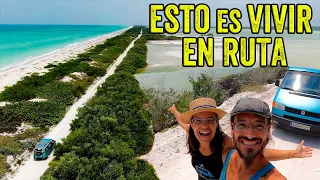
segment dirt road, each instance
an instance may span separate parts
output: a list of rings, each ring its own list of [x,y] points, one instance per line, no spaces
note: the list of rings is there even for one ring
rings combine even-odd
[[[120,64],[127,53],[134,45],[134,43],[137,39],[141,37],[141,33],[127,48],[118,58],[108,69],[106,75],[101,78],[95,82],[90,86],[86,92],[69,110],[59,124],[55,127],[48,133],[46,137],[52,138],[56,140],[57,142],[61,142],[63,137],[64,139],[70,132],[70,124],[76,117],[77,112],[79,108],[83,107],[87,101],[91,99],[96,93],[98,88],[110,75],[114,74],[116,67]],[[13,177],[9,177],[9,179],[20,180],[38,180],[41,176],[46,170],[49,166],[48,165],[53,158],[52,154],[47,160],[39,161],[34,161],[32,156],[17,170]]]

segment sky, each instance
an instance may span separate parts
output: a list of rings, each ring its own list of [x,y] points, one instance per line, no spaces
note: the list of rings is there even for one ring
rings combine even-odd
[[[312,7],[313,15],[311,22],[311,26],[320,26],[320,0],[280,0],[276,1],[266,0],[204,0],[200,1],[196,0],[191,1],[189,0],[139,0],[0,0],[0,24],[76,24],[99,25],[149,25],[149,4],[154,3],[168,4],[171,3],[179,4],[186,3],[195,3],[193,4],[205,3],[210,7],[211,17],[211,26],[216,26],[215,13],[217,8],[229,8],[227,9],[237,8],[241,10],[242,14],[241,23],[245,26],[249,26],[248,19],[246,12],[246,3],[279,3],[307,3]]]

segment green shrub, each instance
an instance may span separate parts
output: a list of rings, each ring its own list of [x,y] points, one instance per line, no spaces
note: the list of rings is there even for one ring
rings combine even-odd
[[[144,34],[141,38],[136,41],[134,47],[130,49],[127,55],[119,66],[117,67],[116,72],[124,71],[134,74],[136,73],[137,69],[146,67],[147,65],[146,59],[147,53],[147,47],[146,45],[147,39],[144,38]]]
[[[41,178],[42,179],[77,179],[78,175],[81,171],[84,165],[89,165],[89,160],[86,158],[81,158],[77,156],[76,156],[74,152],[69,152],[71,153],[67,153],[58,161],[52,161],[51,168],[47,169],[47,170]]]
[[[40,135],[47,132],[50,129],[48,128],[43,127],[39,128],[34,128],[25,130],[24,132],[13,137],[18,141],[27,139],[34,140],[35,137],[39,137],[39,135]]]
[[[3,124],[13,124],[14,121],[22,122],[25,121],[30,123],[35,126],[39,127],[49,125],[53,125],[60,121],[65,113],[65,106],[61,105],[60,103],[51,101],[45,102],[36,102],[22,101],[11,105],[7,105],[5,109],[3,109],[3,115],[1,120],[0,118],[0,123]]]
[[[49,63],[48,65],[44,66],[44,68],[48,68],[57,67],[57,65]]]
[[[0,95],[0,101],[17,102],[15,101],[27,100],[35,98],[36,94],[35,96],[36,91],[34,88],[30,88],[23,85],[22,83],[18,82],[16,85],[8,87],[5,87],[5,89]]]
[[[56,81],[53,82],[39,88],[38,89],[36,94],[38,98],[41,98],[46,99],[60,103],[64,105],[72,105],[75,98],[74,94],[76,94],[77,87],[74,84]]]
[[[0,133],[5,132],[14,132],[18,129],[16,127],[20,125],[22,121],[20,119],[10,120],[6,119],[9,117],[7,116],[5,117],[6,113],[7,115],[7,110],[10,106],[8,105],[4,107],[0,107]]]
[[[26,149],[30,152],[32,152],[35,147],[39,141],[39,139],[37,138],[35,139],[31,139],[26,141],[22,143],[22,148],[25,149]]]
[[[4,146],[0,146],[0,154],[3,154],[9,156],[7,155],[11,155],[15,154],[13,150],[14,149],[12,149],[9,147]]]
[[[116,73],[108,77],[106,81],[98,88],[96,96],[91,99],[83,108],[79,109],[78,118],[72,122],[71,127],[72,132],[64,139],[62,143],[58,143],[55,150],[56,159],[50,164],[50,168],[44,173],[41,179],[68,179],[72,177],[74,179],[150,179],[157,179],[153,168],[147,163],[140,160],[136,160],[136,156],[147,152],[151,149],[153,142],[152,130],[150,128],[150,113],[143,109],[143,105],[145,101],[145,95],[140,88],[139,83],[132,74],[125,71],[116,71]],[[129,31],[130,35],[128,38],[136,37],[141,29],[134,28]],[[108,41],[104,44],[115,45],[122,41]],[[111,48],[113,55],[120,49],[116,48]],[[107,53],[109,49],[101,53]],[[137,53],[136,57],[142,57]],[[127,65],[133,65],[129,63]]]
[[[159,179],[156,175],[154,168],[147,162],[142,160],[137,160],[135,166],[133,166],[132,170],[127,174],[126,179],[148,179],[157,180]]]
[[[228,75],[217,80],[214,80],[212,76],[202,73],[199,77],[195,78],[190,78],[189,80],[192,86],[192,92],[185,91],[179,94],[172,90],[167,91],[160,87],[159,90],[153,89],[147,89],[143,91],[146,93],[147,104],[145,108],[152,113],[152,122],[153,128],[155,132],[159,132],[177,123],[175,117],[167,110],[172,104],[176,104],[176,106],[180,112],[184,112],[189,111],[189,103],[194,99],[201,97],[208,97],[212,98],[216,100],[218,107],[226,100],[235,94],[240,92],[245,89],[249,87],[253,87],[262,86],[262,85],[275,82],[275,80],[283,77],[286,72],[288,68],[286,67],[267,67],[265,68],[256,68],[241,73]]]
[[[0,178],[1,178],[9,171],[10,167],[10,165],[6,162],[7,158],[8,157],[0,153]]]
[[[121,162],[125,161],[134,157],[134,151],[131,149],[130,148],[128,144],[122,141],[116,140],[111,140],[109,144],[106,145],[104,149],[102,149],[101,154],[102,156],[107,157],[111,159],[114,159]]]
[[[193,87],[194,98],[201,97],[210,97],[216,100],[217,105],[221,105],[224,101],[235,94],[240,92],[240,90],[247,86],[258,86],[274,82],[275,80],[283,77],[288,67],[282,68],[284,67],[267,67],[265,68],[257,68],[243,72],[244,73],[233,74],[223,77],[216,81],[214,81],[210,76],[203,74],[195,80],[191,78],[190,81]]]
[[[204,74],[201,73],[201,74],[197,79],[189,78],[190,83],[192,84],[192,88],[194,95],[193,94],[194,98],[195,99],[199,97],[210,97],[214,96],[214,93],[213,78]]]
[[[24,79],[18,82],[14,86],[6,87],[4,91],[0,93],[0,101],[6,101],[13,102],[27,100],[31,99],[36,97],[37,88],[43,86],[56,80],[60,80],[65,76],[70,74],[73,72],[85,72],[89,76],[91,76],[95,78],[99,76],[103,76],[107,67],[100,64],[99,68],[91,66],[87,63],[93,60],[98,62],[110,64],[125,50],[132,40],[129,36],[133,34],[138,30],[130,30],[121,35],[108,39],[104,44],[98,45],[87,52],[81,54],[75,59],[71,59],[64,63],[61,63],[55,67],[50,69],[49,72],[40,77],[38,74],[33,74],[24,78]],[[54,65],[48,65],[48,67],[52,67]]]
[[[179,93],[177,97],[177,101],[175,103],[176,106],[179,111],[180,112],[184,112],[189,111],[189,104],[193,99],[193,95],[192,91],[184,91],[180,93]]]
[[[0,136],[0,154],[9,155],[18,154],[22,149],[21,150],[22,144],[19,142],[17,140],[16,142],[14,137],[2,136]]]
[[[168,110],[169,107],[177,101],[177,97],[176,99],[177,94],[173,89],[167,90],[161,89],[163,88],[157,89],[152,88],[145,90],[145,91],[148,102],[146,108],[150,113],[152,115],[151,120],[152,118],[152,125],[154,132],[159,132],[164,129],[167,128],[170,120],[169,118],[171,114]]]
[[[117,67],[116,72],[124,71],[128,72],[132,74],[135,74],[136,72],[136,67],[134,65],[128,64],[122,63],[124,64],[121,64]]]

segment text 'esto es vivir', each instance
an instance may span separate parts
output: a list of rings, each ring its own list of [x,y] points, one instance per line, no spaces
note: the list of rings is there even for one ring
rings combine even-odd
[[[262,28],[264,34],[271,34],[273,30],[277,34],[283,34],[286,26],[288,34],[312,34],[312,28],[310,22],[312,18],[312,9],[310,5],[306,4],[273,4],[257,4],[256,7],[252,4],[247,4],[246,7],[250,28],[252,35],[259,34]],[[150,4],[149,9],[149,27],[150,33],[157,34],[174,34],[181,30],[185,34],[190,34],[192,27],[197,34],[205,34],[210,31],[211,23],[210,16],[211,14],[209,6],[205,4],[170,4],[166,5],[160,4]],[[238,38],[232,37],[223,37],[223,44],[222,48],[223,64],[224,67],[239,67],[239,64],[245,67],[252,67],[256,62],[256,47],[260,48],[260,67],[267,67],[267,59],[268,45],[273,45],[270,61],[270,66],[275,67],[279,64],[283,67],[288,66],[287,59],[283,37],[242,37]],[[185,67],[203,67],[205,62],[209,68],[214,66],[214,37],[186,37],[182,37],[182,44],[183,49],[182,54],[182,65]],[[243,18],[242,12],[236,8],[231,9],[216,9],[216,34],[237,34],[241,32],[243,27],[240,19]],[[197,55],[197,60],[191,60],[189,55]],[[197,48],[190,48],[190,44],[195,44]],[[178,16],[182,16],[182,22],[178,21]]]

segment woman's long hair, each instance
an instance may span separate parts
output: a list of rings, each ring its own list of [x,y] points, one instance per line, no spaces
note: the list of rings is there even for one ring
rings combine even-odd
[[[222,153],[224,134],[219,124],[218,123],[215,134],[213,138],[210,143],[210,147],[211,151],[215,153],[217,155],[222,157]],[[200,153],[199,149],[200,143],[196,137],[194,133],[194,131],[191,125],[189,130],[187,144],[189,150],[188,154],[189,153],[193,156]]]

